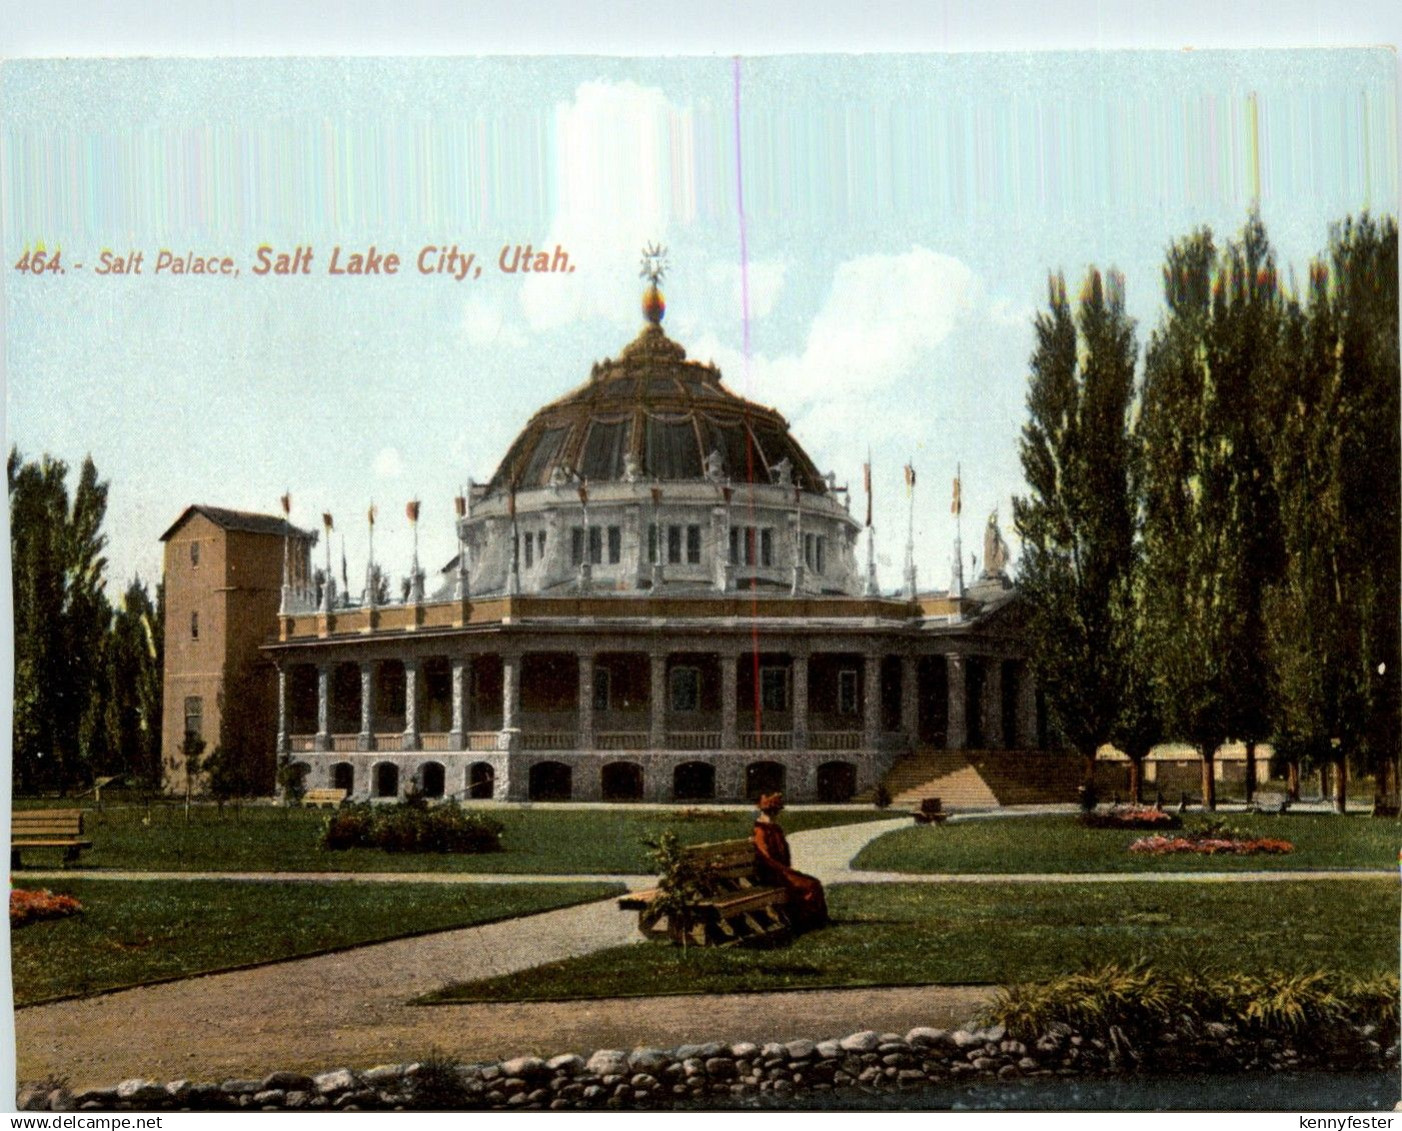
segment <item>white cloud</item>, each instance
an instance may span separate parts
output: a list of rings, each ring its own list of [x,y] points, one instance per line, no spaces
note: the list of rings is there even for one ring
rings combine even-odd
[[[490,298],[474,296],[463,305],[462,328],[468,342],[475,347],[499,346],[510,349],[518,349],[527,345],[527,339],[518,326],[506,322],[504,312],[500,303]]]
[[[373,472],[377,479],[392,479],[400,477],[404,471],[404,464],[398,449],[393,447],[384,447],[377,455],[373,463]]]
[[[772,312],[784,287],[786,264],[777,260],[751,262],[748,266],[745,279],[750,319],[755,320],[762,319]],[[738,312],[742,309],[742,278],[739,263],[717,263],[707,267],[706,278],[713,288],[727,294],[730,307]]]

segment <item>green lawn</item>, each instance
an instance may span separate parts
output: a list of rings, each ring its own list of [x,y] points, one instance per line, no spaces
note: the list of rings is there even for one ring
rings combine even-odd
[[[10,934],[15,1004],[20,1005],[311,954],[425,932],[489,922],[607,897],[623,889],[609,884],[455,885],[419,883],[391,884],[337,882],[282,884],[226,881],[128,881],[76,880],[45,884],[50,890],[76,896],[84,907],[83,915],[32,923]]]
[[[751,811],[683,810],[639,810],[483,809],[505,826],[501,852],[481,855],[391,854],[374,848],[327,852],[317,846],[328,811],[245,806],[237,819],[229,809],[221,817],[213,807],[198,807],[187,824],[180,807],[157,806],[149,812],[136,806],[87,812],[85,830],[95,846],[81,855],[81,868],[148,871],[304,871],[480,872],[557,874],[646,873],[644,838],[655,838],[662,830],[673,828],[685,843],[748,837],[754,821]],[[783,824],[791,832],[888,817],[872,808],[785,813]],[[59,852],[29,851],[23,859],[27,867],[52,867],[58,862]]]
[[[1013,817],[949,822],[942,826],[914,826],[885,835],[864,848],[853,865],[859,869],[915,873],[1126,872],[1381,869],[1394,869],[1402,839],[1402,824],[1361,815],[1309,814],[1264,815],[1222,814],[1227,825],[1249,835],[1286,839],[1296,850],[1285,855],[1231,856],[1170,855],[1157,857],[1127,852],[1129,845],[1147,832],[1086,829],[1072,816]],[[1207,823],[1205,817],[1190,814],[1185,817],[1184,830]]]
[[[656,994],[745,992],[839,986],[918,984],[1004,984],[1045,978],[1107,963],[1150,958],[1157,968],[1248,972],[1329,970],[1373,975],[1397,970],[1399,899],[1394,879],[1340,882],[1245,884],[1169,883],[1146,885],[1079,884],[1035,886],[906,884],[838,885],[828,890],[834,924],[779,949],[679,948],[663,942],[614,949],[505,976],[453,987],[421,999],[425,1002],[550,1000]]]

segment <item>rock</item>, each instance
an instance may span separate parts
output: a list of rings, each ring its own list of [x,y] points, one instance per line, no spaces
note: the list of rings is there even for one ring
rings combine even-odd
[[[840,1044],[837,1040],[830,1039],[818,1042],[815,1046],[815,1051],[818,1056],[825,1059],[834,1059],[840,1057],[842,1050]]]
[[[263,1079],[260,1090],[302,1091],[307,1092],[314,1090],[315,1085],[311,1077],[298,1073],[278,1071],[270,1074]],[[379,1069],[373,1069],[365,1075],[367,1079],[374,1079],[373,1073],[378,1073]]]
[[[546,1062],[547,1068],[554,1072],[573,1076],[578,1074],[586,1069],[586,1061],[581,1057],[574,1054],[564,1054],[552,1058]]]
[[[544,1061],[537,1057],[531,1056],[524,1056],[515,1058],[502,1062],[500,1067],[505,1076],[523,1079],[536,1078],[546,1073],[547,1069]]]
[[[731,1057],[737,1060],[746,1060],[753,1059],[760,1051],[760,1047],[752,1042],[741,1042],[730,1045],[729,1052]]]
[[[123,1081],[116,1088],[116,1100],[130,1102],[135,1108],[169,1099],[169,1094],[164,1086],[152,1080],[134,1078]]]
[[[952,1041],[955,1047],[962,1050],[976,1046],[980,1046],[984,1043],[981,1036],[964,1029],[957,1029],[951,1035]]]
[[[116,1088],[91,1088],[81,1090],[74,1095],[74,1100],[80,1105],[91,1102],[104,1103],[109,1103],[117,1098]],[[167,1085],[167,1091],[172,1086]],[[23,1096],[23,1090],[19,1095]],[[20,1110],[28,1110],[21,1107]]]
[[[252,1095],[263,1089],[261,1080],[246,1079],[227,1079],[220,1084],[220,1091],[227,1095]]]
[[[1029,1072],[1038,1069],[1038,1062],[1030,1057],[1023,1057],[1017,1064],[1018,1069],[1023,1072]]]
[[[390,1064],[381,1064],[362,1072],[361,1077],[366,1083],[379,1084],[389,1081],[396,1081],[408,1076],[417,1076],[422,1068],[421,1064],[406,1065]],[[302,1078],[292,1073],[275,1073],[264,1082],[267,1087],[282,1087],[291,1090],[308,1090],[302,1086]],[[271,1084],[276,1078],[279,1082]],[[308,1079],[307,1084],[310,1088],[311,1083]]]
[[[997,1074],[999,1078],[1007,1079],[1016,1077],[1020,1075],[1018,1067],[1011,1064],[1006,1064],[999,1068]]]
[[[1006,1026],[1000,1023],[984,1030],[983,1035],[985,1040],[991,1042],[996,1043],[1004,1040],[1007,1034]]]
[[[925,1074],[919,1070],[909,1069],[898,1071],[897,1078],[898,1085],[904,1087],[914,1087],[922,1085],[925,1081]]]
[[[589,1073],[602,1077],[613,1075],[622,1076],[628,1069],[628,1054],[621,1050],[598,1050],[592,1054],[586,1063],[586,1069]]]
[[[774,1081],[772,1090],[776,1093],[782,1095],[788,1095],[794,1093],[794,1085],[787,1080],[782,1079]]]
[[[714,1079],[729,1079],[735,1075],[735,1063],[731,1058],[715,1056],[705,1060],[705,1070],[707,1075]]]
[[[986,1056],[979,1056],[971,1061],[972,1067],[976,1070],[982,1072],[990,1071],[996,1066],[997,1062],[991,1058]]]
[[[328,1096],[333,1093],[347,1091],[356,1087],[356,1079],[353,1073],[347,1068],[340,1068],[313,1077],[313,1083],[319,1095]]]
[[[47,1084],[29,1083],[20,1088],[16,1096],[16,1106],[18,1111],[41,1111],[47,1109],[48,1097],[51,1089]]]
[[[47,1110],[54,1112],[70,1112],[76,1110],[77,1106],[71,1093],[65,1087],[61,1086],[51,1090],[47,1097]],[[162,1099],[166,1098],[164,1090],[162,1090]]]
[[[256,1105],[263,1106],[273,1104],[281,1104],[286,1095],[285,1089],[267,1089],[254,1094],[253,1101]]]
[[[702,1044],[690,1044],[679,1046],[672,1054],[678,1059],[698,1058],[703,1060],[713,1057],[723,1055],[726,1051],[726,1046],[713,1042]]]
[[[587,1101],[592,1101],[599,1098],[605,1094],[605,1088],[599,1085],[590,1085],[585,1087],[581,1097]]]
[[[634,1075],[630,1081],[630,1085],[636,1090],[648,1090],[657,1086],[658,1082],[656,1078],[649,1073],[641,1072]]]
[[[917,1048],[937,1046],[946,1043],[948,1038],[948,1031],[940,1028],[922,1027],[911,1028],[904,1038],[908,1044]]]
[[[851,1034],[841,1039],[838,1044],[843,1050],[853,1052],[870,1052],[875,1050],[881,1042],[881,1036],[874,1031],[867,1030]]]
[[[785,1044],[786,1055],[793,1060],[803,1060],[813,1056],[816,1050],[816,1042],[806,1039],[794,1039]]]
[[[652,1074],[660,1073],[672,1060],[671,1055],[661,1050],[653,1048],[639,1048],[632,1051],[628,1057],[628,1065],[636,1072]]]
[[[282,1104],[285,1109],[295,1110],[307,1107],[312,1096],[305,1090],[293,1090],[286,1093]]]
[[[785,1046],[779,1043],[771,1042],[763,1045],[761,1051],[761,1056],[767,1059],[775,1060],[787,1057],[787,1051]]]

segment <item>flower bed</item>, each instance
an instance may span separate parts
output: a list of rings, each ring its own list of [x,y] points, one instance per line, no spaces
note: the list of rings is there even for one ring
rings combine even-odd
[[[1176,829],[1182,826],[1181,818],[1177,814],[1146,806],[1120,806],[1105,812],[1088,812],[1081,814],[1078,820],[1084,827],[1104,829]]]
[[[1181,854],[1227,855],[1285,854],[1294,851],[1291,842],[1273,838],[1260,838],[1244,839],[1220,833],[1216,834],[1193,834],[1174,836],[1157,835],[1140,838],[1129,845],[1129,851],[1153,855]]]
[[[34,891],[12,889],[10,896],[10,921],[12,930],[38,920],[59,918],[81,913],[83,909],[79,901],[71,896],[52,893],[46,890]]]
[[[501,823],[486,815],[466,813],[453,803],[429,807],[422,803],[404,802],[393,805],[373,807],[367,804],[345,806],[329,818],[323,831],[321,846],[332,851],[353,848],[379,848],[389,852],[482,853],[500,851]]]

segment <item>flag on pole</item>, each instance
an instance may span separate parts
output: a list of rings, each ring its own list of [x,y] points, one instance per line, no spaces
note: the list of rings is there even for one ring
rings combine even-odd
[[[516,516],[516,495],[515,486],[513,485],[509,488],[508,497],[508,507],[510,517],[514,520]]]
[[[281,498],[281,505],[285,516],[290,516],[291,501],[290,492],[284,494]]]
[[[953,487],[951,509],[951,513],[957,516],[961,514],[962,510],[961,487],[960,477],[956,476],[953,481]]]
[[[341,564],[342,570],[343,593],[349,594],[350,588],[348,578],[348,569],[345,545],[345,540],[343,535],[342,542]]]
[[[466,514],[466,498],[462,495],[455,496],[455,508],[458,518],[463,518]]]
[[[406,515],[411,523],[417,523],[419,517],[420,503],[417,499],[406,503]]]
[[[871,472],[870,453],[868,460],[863,466],[863,472],[864,488],[866,493],[867,505],[865,526],[869,529],[872,525],[872,491]]]
[[[333,518],[331,512],[323,512],[323,525],[328,532],[332,531],[334,528]]]
[[[586,483],[582,483],[577,487],[577,491],[581,504],[587,505],[588,501],[588,489]]]
[[[659,487],[651,487],[651,496],[654,507],[660,506],[662,498],[662,489]]]
[[[905,482],[908,493],[913,494],[916,481],[916,472],[912,465],[908,463],[904,467]]]
[[[369,524],[372,528],[375,524],[377,513],[377,507],[372,503],[369,508],[367,514]]]

